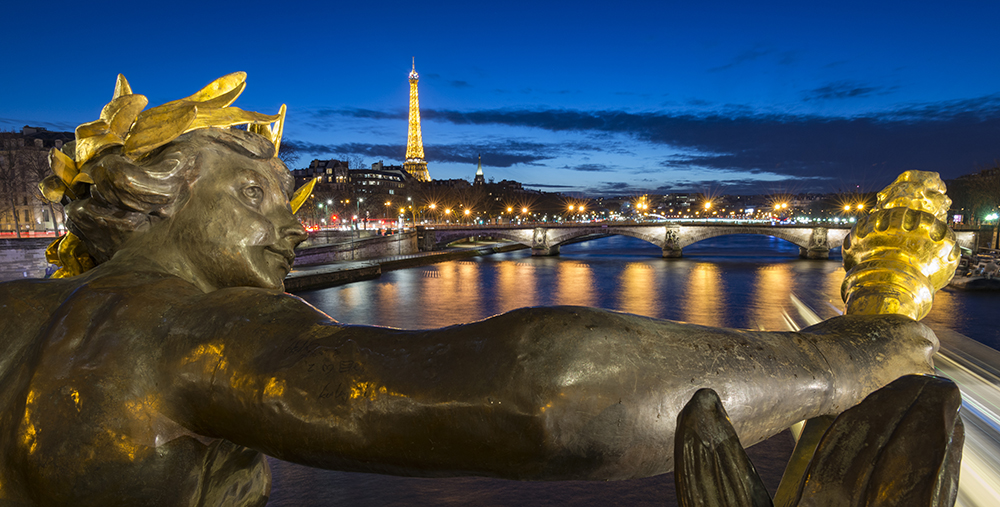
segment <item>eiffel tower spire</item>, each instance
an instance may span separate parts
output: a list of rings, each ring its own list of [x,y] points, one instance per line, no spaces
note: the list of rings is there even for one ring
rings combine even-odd
[[[418,95],[417,87],[419,76],[415,70],[415,56],[409,77],[410,89],[408,135],[405,161],[403,166],[406,171],[419,181],[430,181],[422,143]]]

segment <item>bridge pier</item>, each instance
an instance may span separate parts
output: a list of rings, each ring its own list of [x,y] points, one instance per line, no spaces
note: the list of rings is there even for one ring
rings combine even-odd
[[[810,249],[799,247],[799,254],[800,258],[809,259],[830,259],[830,249],[823,250],[815,249]]]
[[[682,248],[680,241],[681,226],[675,225],[669,225],[665,228],[662,246],[662,258],[682,258]]]
[[[533,246],[531,252],[531,256],[558,256],[560,253],[560,248],[557,244],[556,246],[546,247],[541,247],[537,248]]]
[[[807,259],[829,259],[830,246],[829,245],[828,234],[829,230],[825,227],[816,227],[812,229],[807,247],[799,246],[799,257]]]
[[[551,244],[557,242],[554,240],[550,240],[550,231],[548,228],[538,227],[533,229],[531,246],[532,252],[532,256],[558,256],[560,249],[558,244]]]
[[[662,249],[662,258],[683,258],[682,252],[682,248],[669,248],[665,246]]]

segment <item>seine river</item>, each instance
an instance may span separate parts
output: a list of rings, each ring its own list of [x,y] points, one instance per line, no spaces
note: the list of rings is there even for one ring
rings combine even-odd
[[[341,322],[409,328],[433,328],[478,320],[522,306],[581,305],[712,326],[776,330],[787,330],[789,323],[802,324],[792,295],[825,319],[843,311],[839,291],[844,273],[839,259],[824,261],[798,259],[798,246],[772,237],[741,235],[707,240],[686,248],[682,259],[661,259],[659,247],[635,239],[617,236],[564,246],[559,257],[534,257],[526,250],[385,273],[381,278],[323,290],[303,292],[297,294]],[[612,482],[522,482],[480,478],[418,479],[316,470],[271,459],[273,485],[270,506],[497,505],[539,506],[572,505],[674,505],[672,474],[639,480]],[[952,292],[948,289],[938,292],[932,313],[923,321],[933,327],[944,326],[1000,349],[1000,328],[987,322],[1000,306],[1000,294]],[[750,449],[750,457],[773,492],[793,444],[785,433]]]

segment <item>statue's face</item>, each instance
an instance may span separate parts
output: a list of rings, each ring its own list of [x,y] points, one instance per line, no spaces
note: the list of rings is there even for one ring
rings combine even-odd
[[[292,179],[286,167],[276,159],[256,159],[237,153],[222,145],[213,143],[200,146],[196,163],[201,166],[200,175],[192,184],[189,199],[170,221],[169,236],[179,254],[185,256],[194,278],[205,282],[211,288],[246,286],[281,289],[294,259],[294,247],[306,238],[305,230],[291,212],[289,201]]]

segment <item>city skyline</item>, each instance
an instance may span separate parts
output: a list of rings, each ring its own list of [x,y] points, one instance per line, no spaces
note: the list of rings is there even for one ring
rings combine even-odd
[[[0,83],[0,129],[18,129],[25,124],[63,131],[95,119],[110,96],[118,71],[155,105],[186,96],[215,78],[239,69],[248,72],[248,87],[236,106],[269,113],[288,103],[284,142],[298,146],[301,158],[292,168],[305,167],[311,159],[360,157],[367,163],[403,164],[407,137],[408,76],[413,56],[420,76],[421,116],[426,160],[432,177],[473,179],[480,152],[486,178],[518,180],[528,188],[593,195],[682,192],[736,193],[829,192],[846,189],[876,190],[906,169],[936,170],[948,179],[984,168],[1000,157],[1000,61],[984,21],[1000,15],[1000,4],[970,3],[943,9],[933,3],[839,3],[835,6],[713,4],[704,6],[625,3],[611,10],[597,4],[415,5],[389,2],[378,7],[293,5],[276,14],[272,4],[249,2],[236,11],[179,1],[166,11],[138,6],[123,10],[57,2],[58,22],[22,3],[12,7],[11,40],[28,45]]]

